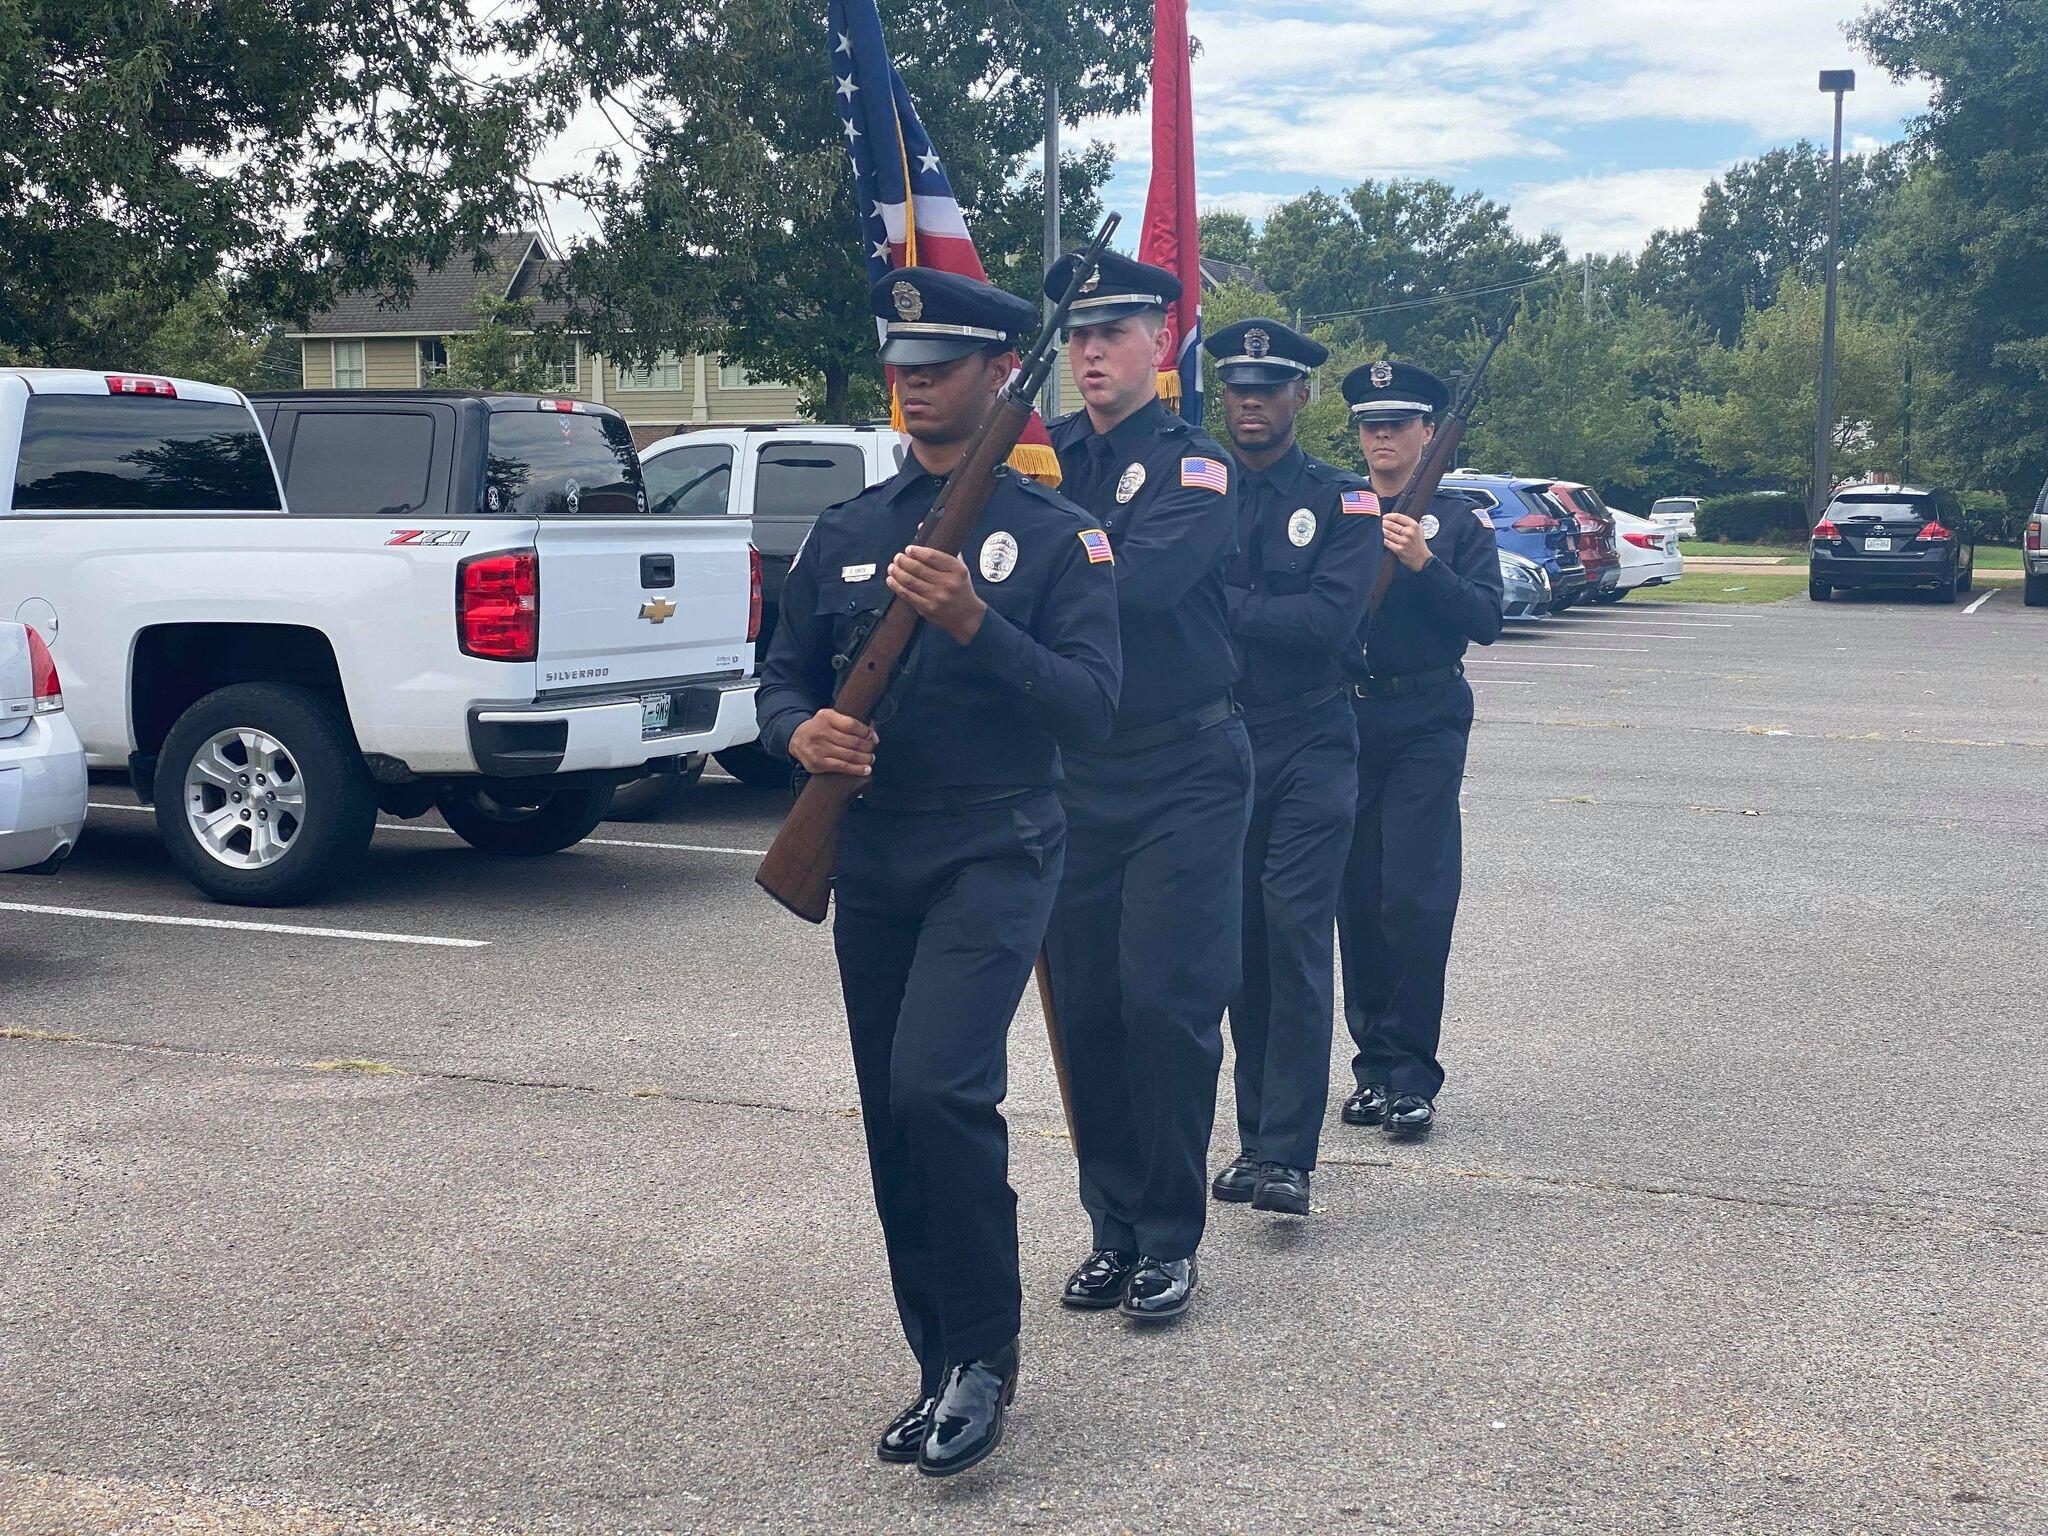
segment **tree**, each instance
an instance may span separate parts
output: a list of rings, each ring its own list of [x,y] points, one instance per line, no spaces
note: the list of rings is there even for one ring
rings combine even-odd
[[[835,60],[820,8],[777,0],[690,0],[679,20],[675,0],[610,0],[593,19],[588,5],[545,0],[529,22],[534,49],[542,36],[579,57],[598,106],[618,126],[624,147],[558,184],[594,213],[602,238],[575,246],[556,288],[574,304],[574,320],[606,354],[642,358],[658,350],[714,349],[762,379],[821,382],[812,410],[834,418],[878,400],[879,374],[855,197],[832,79]],[[1035,298],[1042,276],[1037,219],[1023,217],[1024,155],[1041,141],[1047,78],[1057,81],[1065,121],[1136,108],[1146,90],[1150,8],[1142,1],[918,0],[891,33],[890,44],[995,281]],[[1109,161],[1095,152],[1065,158],[1062,176],[1063,237],[1082,239]]]
[[[1441,303],[1442,296],[1518,282],[1542,273],[1561,271],[1567,258],[1554,234],[1528,240],[1513,232],[1506,207],[1432,179],[1359,183],[1340,198],[1318,190],[1279,206],[1267,219],[1256,246],[1261,277],[1280,294],[1287,309],[1329,320],[1333,334],[1345,342],[1378,342],[1393,356],[1440,364],[1472,327],[1502,313],[1506,296],[1498,291]]]
[[[1932,106],[1914,127],[1915,147],[1927,158],[1901,196],[1873,253],[1873,265],[1913,317],[1917,369],[1936,367],[1947,377],[1934,415],[1940,441],[1977,483],[1999,486],[2012,502],[2030,501],[2048,471],[2048,181],[2048,119],[2039,108],[2048,97],[2048,0],[1886,0],[1867,11],[1851,34],[1893,76],[1927,78],[1934,86]]]
[[[447,337],[448,367],[446,381],[451,387],[524,393],[546,392],[553,363],[566,355],[568,343],[555,327],[535,328],[530,301],[505,299],[480,291],[473,306],[478,323],[469,331]]]
[[[1520,313],[1484,381],[1484,404],[1475,413],[1461,457],[1494,472],[1551,474],[1600,486],[1638,484],[1645,474],[1641,464],[1657,439],[1651,401],[1636,391],[1621,341],[1625,333],[1588,315],[1578,293],[1532,305]]]
[[[1805,141],[1738,164],[1708,184],[1696,224],[1685,230],[1660,230],[1652,237],[1638,265],[1638,292],[1650,301],[1704,323],[1724,345],[1735,341],[1748,310],[1768,306],[1787,271],[1812,279],[1822,278],[1830,203],[1830,152]],[[1894,149],[1843,160],[1842,248],[1854,248],[1871,228],[1886,194],[1904,179],[1905,158]]]
[[[220,279],[238,309],[301,319],[344,288],[408,288],[410,264],[480,251],[490,230],[525,218],[533,200],[523,172],[536,149],[566,118],[570,89],[550,60],[500,59],[505,25],[457,0],[146,0],[7,0],[0,8],[0,346],[34,361],[105,363],[130,359],[180,303]]]
[[[1240,213],[1221,210],[1208,210],[1198,216],[1198,239],[1201,252],[1205,257],[1247,267],[1255,266],[1258,236],[1248,217]]]
[[[1781,281],[1776,303],[1748,313],[1737,346],[1713,356],[1709,390],[1686,390],[1669,414],[1671,429],[1707,464],[1773,488],[1799,492],[1810,500],[1823,302],[1823,289],[1788,273]],[[1830,457],[1834,475],[1847,480],[1897,463],[1901,442],[1904,398],[1902,385],[1907,343],[1899,330],[1861,315],[1854,304],[1844,304],[1837,326],[1835,423]]]

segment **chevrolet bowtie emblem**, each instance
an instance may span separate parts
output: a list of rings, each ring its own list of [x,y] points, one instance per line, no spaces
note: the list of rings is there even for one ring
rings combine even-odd
[[[662,623],[674,615],[677,610],[675,604],[664,598],[657,598],[644,603],[639,612],[639,616],[655,624]]]

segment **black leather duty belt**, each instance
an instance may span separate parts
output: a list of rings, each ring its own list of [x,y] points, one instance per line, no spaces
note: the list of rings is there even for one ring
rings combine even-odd
[[[1106,742],[1088,750],[1093,753],[1116,754],[1135,753],[1191,737],[1228,719],[1237,710],[1233,701],[1226,695],[1190,713],[1155,724],[1126,731],[1113,732]]]
[[[1249,729],[1256,728],[1308,715],[1340,697],[1343,690],[1332,686],[1271,703],[1244,708],[1242,712],[1245,725]]]
[[[1462,661],[1446,666],[1412,673],[1372,677],[1351,686],[1352,696],[1362,699],[1381,699],[1414,694],[1455,680],[1465,675]]]
[[[952,786],[921,789],[910,788],[896,789],[872,787],[860,793],[859,802],[875,810],[893,813],[922,813],[963,812],[1008,805],[1047,792],[1047,786]]]

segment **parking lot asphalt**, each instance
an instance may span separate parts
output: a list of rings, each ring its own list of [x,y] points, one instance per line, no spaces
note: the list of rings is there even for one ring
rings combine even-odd
[[[875,1462],[870,1442],[915,1384],[889,1303],[827,933],[782,914],[750,882],[786,798],[711,775],[684,808],[540,862],[488,859],[426,821],[379,832],[365,876],[319,908],[264,913],[212,907],[180,882],[127,793],[100,788],[81,851],[58,877],[0,880],[0,1532],[698,1530],[2037,1532],[2048,1527],[2048,1073],[2039,949],[2047,924],[2048,622],[2005,593],[1973,612],[1903,600],[1709,607],[1640,600],[1513,630],[1470,666],[1479,705],[1466,792],[1466,869],[1436,1138],[1405,1148],[1335,1122],[1347,1053],[1333,1058],[1331,1121],[1306,1223],[1215,1207],[1196,1311],[1160,1334],[1057,1308],[1058,1283],[1087,1243],[1038,1011],[1028,996],[1013,1031],[1010,1118],[1026,1280],[1024,1371],[1009,1443],[976,1473],[941,1484]],[[1227,1070],[1214,1161],[1233,1152]]]

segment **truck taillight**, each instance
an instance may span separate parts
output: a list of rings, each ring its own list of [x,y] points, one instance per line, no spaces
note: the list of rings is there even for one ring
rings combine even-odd
[[[746,638],[750,643],[758,640],[761,626],[763,599],[761,561],[758,549],[749,545],[750,579],[749,615]]]
[[[1815,542],[1831,542],[1840,540],[1839,532],[1831,520],[1824,517],[1813,529],[1811,536]]]
[[[2037,519],[2027,525],[2024,535],[2024,546],[2027,551],[2038,552],[2043,548],[2043,523]]]
[[[469,557],[457,566],[459,644],[464,653],[478,658],[509,661],[535,660],[538,647],[538,552],[529,548]]]
[[[1951,541],[1954,536],[1951,530],[1937,521],[1931,521],[1920,530],[1918,537],[1924,541],[1932,542]]]
[[[49,649],[36,630],[30,627],[26,630],[32,680],[33,712],[39,714],[61,712],[64,706],[59,676]]]
[[[157,396],[175,398],[177,393],[174,383],[168,378],[119,374],[109,374],[104,377],[109,393],[115,395],[123,394]]]

